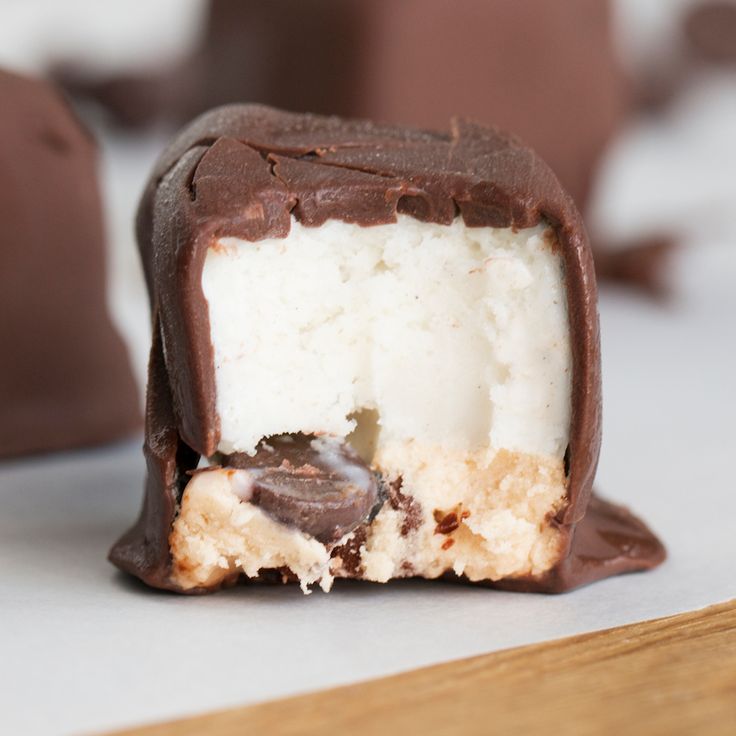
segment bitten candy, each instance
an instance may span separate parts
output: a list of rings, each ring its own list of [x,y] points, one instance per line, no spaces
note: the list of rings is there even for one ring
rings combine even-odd
[[[651,568],[664,558],[663,547],[642,522],[620,507],[590,497],[600,446],[600,361],[595,279],[588,241],[577,210],[548,167],[518,139],[484,126],[454,119],[446,134],[334,118],[287,113],[256,105],[220,107],[196,120],[163,152],[139,205],[137,230],[153,306],[154,335],[149,373],[146,443],[149,476],[140,521],[112,548],[111,561],[151,585],[183,592],[206,592],[242,579],[280,576],[328,590],[340,576],[380,582],[400,577],[453,578],[513,589],[563,591],[610,574]]]

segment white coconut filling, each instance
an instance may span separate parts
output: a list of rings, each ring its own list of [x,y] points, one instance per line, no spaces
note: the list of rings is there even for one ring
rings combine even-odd
[[[293,221],[287,238],[250,242],[222,237],[207,253],[201,282],[208,306],[215,365],[216,401],[223,453],[252,452],[263,436],[300,431],[345,436],[355,427],[350,416],[363,408],[377,409],[385,439],[416,440],[460,448],[495,447],[551,455],[564,452],[568,434],[570,394],[568,328],[560,256],[552,250],[544,226],[523,230],[466,227],[459,218],[450,226],[423,223],[405,215],[397,223],[367,228],[334,220],[312,229]]]
[[[335,221],[310,229],[293,220],[289,236],[252,243],[223,237],[207,251],[201,283],[208,306],[215,365],[216,404],[221,430],[220,452],[254,452],[259,440],[278,433],[303,432],[347,438],[389,481],[402,477],[402,491],[418,503],[418,522],[407,532],[404,511],[386,504],[369,528],[362,549],[360,576],[381,581],[407,573],[435,577],[448,569],[478,580],[543,572],[559,557],[559,537],[547,520],[565,501],[564,457],[570,420],[571,362],[563,266],[552,232],[543,225],[523,230],[466,227],[459,218],[449,226],[424,223],[402,215],[395,224],[366,227]],[[254,569],[287,566],[306,584],[346,573],[339,555],[300,532],[282,526],[239,497],[231,482],[214,482],[218,472],[233,478],[232,471],[214,471],[196,476],[187,487],[172,537],[175,568],[182,584],[194,568],[198,586],[238,568],[251,577]],[[207,505],[222,494],[226,516],[196,511],[203,477],[217,489],[204,493]],[[436,532],[440,513],[462,515],[457,528],[448,533]],[[203,523],[192,525],[189,510]]]

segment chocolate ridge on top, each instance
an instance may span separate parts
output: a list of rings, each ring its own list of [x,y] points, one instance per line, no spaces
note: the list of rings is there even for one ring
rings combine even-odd
[[[156,402],[165,394],[171,405],[165,413],[176,426],[161,433],[156,412],[147,412],[147,447],[150,468],[146,494],[171,494],[167,515],[155,537],[166,546],[173,517],[183,469],[176,463],[181,444],[196,454],[210,456],[218,449],[219,429],[215,407],[214,363],[201,276],[205,253],[215,238],[231,236],[250,241],[287,236],[292,215],[306,226],[318,226],[331,217],[366,226],[394,222],[399,212],[430,223],[449,224],[459,215],[468,226],[528,228],[545,220],[553,229],[564,260],[572,350],[572,413],[567,461],[568,502],[555,519],[565,538],[564,561],[570,554],[574,525],[583,518],[590,496],[600,448],[601,418],[600,358],[596,284],[591,254],[581,216],[547,165],[514,137],[471,122],[453,119],[449,133],[435,133],[322,116],[288,113],[257,105],[231,105],[204,114],[182,131],[160,158],[144,192],[137,216],[137,234],[151,299],[155,334],[149,370],[157,377]],[[151,574],[142,572],[135,548],[136,535],[132,529],[122,547],[113,548],[112,561],[156,585],[170,587],[161,564]],[[553,570],[543,580],[526,582],[527,587],[562,590],[573,586],[570,580],[555,584]],[[640,569],[657,563],[637,558],[622,565],[627,569]],[[160,437],[170,437],[167,451],[161,452]],[[156,556],[162,563],[167,554],[160,549]],[[153,454],[148,438],[158,443]]]

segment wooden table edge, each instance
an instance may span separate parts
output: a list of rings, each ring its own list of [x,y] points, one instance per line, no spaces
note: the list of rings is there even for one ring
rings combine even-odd
[[[441,734],[538,733],[557,731],[573,734],[736,734],[736,599],[691,612],[448,662],[364,682],[115,732],[115,736],[232,736],[244,733],[290,735],[347,731],[352,736],[401,733]]]

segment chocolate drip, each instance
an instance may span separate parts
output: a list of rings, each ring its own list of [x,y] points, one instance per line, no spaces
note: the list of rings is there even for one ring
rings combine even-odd
[[[109,558],[117,567],[138,577],[148,584],[156,587],[180,591],[169,579],[171,560],[168,539],[184,486],[188,480],[187,471],[196,468],[199,458],[198,454],[181,441],[178,431],[164,355],[159,322],[154,319],[152,343],[149,361],[146,403],[144,452],[147,466],[143,505],[137,523],[120,538],[110,551]],[[207,592],[194,589],[185,592]]]

